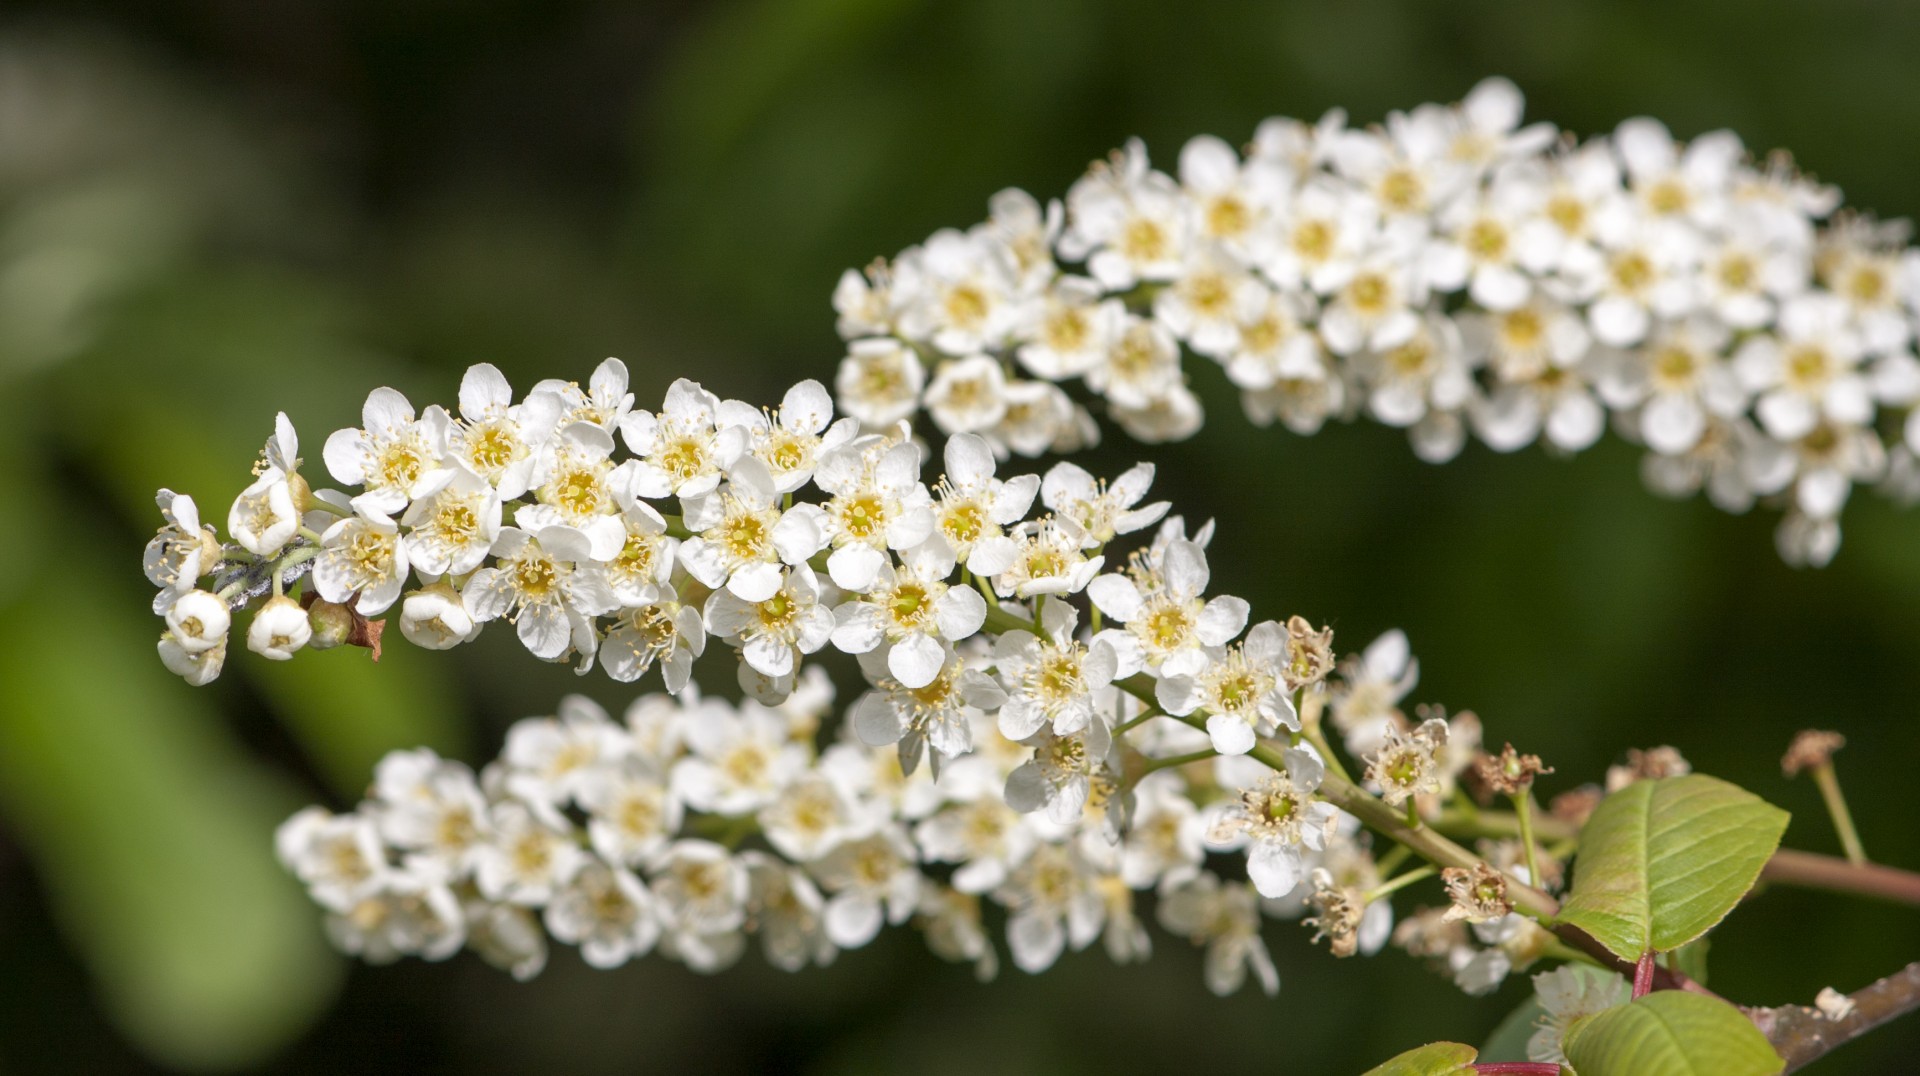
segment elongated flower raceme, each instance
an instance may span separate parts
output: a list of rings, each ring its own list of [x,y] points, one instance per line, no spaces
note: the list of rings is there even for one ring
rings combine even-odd
[[[1361,129],[1336,110],[1314,124],[1271,118],[1242,151],[1208,135],[1187,142],[1171,175],[1152,168],[1138,140],[1093,167],[1058,203],[1008,189],[990,200],[990,220],[963,232],[950,229],[841,281],[833,299],[849,349],[836,384],[843,411],[882,424],[922,407],[944,433],[977,432],[1005,453],[1069,452],[1095,433],[1088,412],[1059,386],[1077,381],[1125,431],[1146,442],[1185,439],[1204,421],[1182,355],[1203,356],[1239,389],[1249,419],[1312,435],[1330,419],[1367,418],[1408,431],[1417,455],[1436,463],[1456,456],[1470,432],[1498,452],[1540,442],[1557,454],[1591,447],[1608,427],[1647,448],[1643,477],[1657,493],[1679,497],[1704,491],[1716,506],[1740,513],[1759,501],[1784,508],[1777,545],[1790,563],[1824,565],[1838,549],[1840,513],[1854,485],[1878,483],[1903,503],[1920,499],[1920,364],[1914,357],[1920,266],[1905,225],[1836,212],[1839,191],[1797,174],[1783,155],[1752,162],[1736,135],[1721,130],[1681,144],[1655,119],[1628,119],[1613,134],[1578,142],[1545,124],[1522,125],[1522,96],[1510,82],[1492,78],[1455,106],[1424,105]]]
[[[999,919],[1015,966],[1034,972],[1098,940],[1121,961],[1148,955],[1148,918],[1208,947],[1208,984],[1226,993],[1252,975],[1270,992],[1279,980],[1259,935],[1263,915],[1301,916],[1315,891],[1340,880],[1350,914],[1315,919],[1339,952],[1378,950],[1393,925],[1388,903],[1359,898],[1381,881],[1357,819],[1315,795],[1327,773],[1323,751],[1298,731],[1323,711],[1357,756],[1385,743],[1421,753],[1418,803],[1434,810],[1477,749],[1478,725],[1463,714],[1448,736],[1415,736],[1395,704],[1412,684],[1404,638],[1393,632],[1329,684],[1331,634],[1300,617],[1254,623],[1245,600],[1209,593],[1211,524],[1194,531],[1149,496],[1153,469],[1142,464],[1107,483],[1066,462],[1041,475],[1004,475],[986,438],[954,434],[929,484],[925,449],[906,421],[876,432],[839,418],[823,385],[802,381],[771,411],[716,397],[692,381],[675,382],[658,412],[635,408],[622,365],[609,359],[587,387],[545,381],[516,402],[496,369],[478,365],[465,375],[458,416],[381,388],[369,397],[363,426],[328,438],[327,471],[346,489],[314,488],[284,415],[232,517],[248,540],[221,543],[187,496],[161,492],[164,525],[147,550],[166,664],[196,685],[217,677],[239,618],[250,650],[283,661],[309,646],[376,643],[388,613],[411,644],[444,650],[508,626],[532,655],[632,682],[658,670],[659,686],[616,720],[582,697],[513,728],[501,757],[478,772],[420,749],[389,755],[356,812],[303,811],[280,830],[279,853],[325,910],[336,943],[371,960],[446,957],[466,946],[524,977],[543,966],[548,938],[579,946],[588,962],[608,967],[654,950],[707,971],[733,963],[753,936],[776,966],[798,969],[867,943],[884,924],[917,923],[936,952],[992,974],[998,962],[988,923]],[[746,701],[704,697],[691,679],[696,660],[725,649]],[[838,719],[820,654],[852,654],[865,686]],[[1460,936],[1461,963],[1489,951]]]

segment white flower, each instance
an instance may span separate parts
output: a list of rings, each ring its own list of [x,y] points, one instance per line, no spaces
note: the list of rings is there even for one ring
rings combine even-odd
[[[492,837],[474,851],[475,881],[482,895],[488,899],[526,906],[544,906],[589,859],[558,821],[548,822],[525,804],[509,801],[496,804],[490,810]]]
[[[491,965],[509,972],[517,982],[529,981],[544,969],[547,958],[546,936],[530,911],[517,906],[470,899],[463,904],[462,910],[467,926],[467,946]]]
[[[560,701],[556,717],[527,718],[517,722],[509,730],[501,760],[507,771],[506,788],[512,794],[531,803],[559,807],[576,798],[598,768],[619,763],[632,747],[626,734],[597,703],[581,695],[567,695]]]
[[[663,922],[675,933],[697,937],[721,935],[737,930],[744,922],[750,881],[745,866],[722,846],[703,840],[683,840],[673,843],[654,863],[648,872]]]
[[[1638,431],[1651,449],[1672,456],[1692,449],[1706,436],[1711,418],[1731,419],[1745,411],[1748,397],[1733,368],[1721,355],[1728,336],[1726,329],[1712,319],[1696,318],[1661,326],[1642,350],[1612,353],[1596,370],[1596,386],[1608,404],[1619,409],[1639,405]]]
[[[661,930],[654,912],[654,900],[643,883],[626,869],[590,860],[553,898],[544,911],[544,921],[549,931],[559,940],[579,945],[584,962],[593,967],[607,970],[650,952]]]
[[[616,470],[610,458],[615,446],[611,435],[599,426],[588,422],[573,422],[544,444],[534,476],[537,503],[517,509],[514,521],[520,529],[537,534],[565,528],[578,534],[588,547],[588,559],[601,563],[617,556],[628,537],[618,492],[627,475]]]
[[[1243,166],[1231,146],[1215,136],[1197,136],[1182,146],[1177,172],[1188,199],[1195,234],[1215,244],[1243,263],[1257,263],[1274,242],[1274,218],[1287,202],[1292,181],[1289,169],[1273,160],[1255,157]]]
[[[922,884],[916,922],[931,952],[948,962],[971,962],[974,967],[976,979],[981,982],[991,981],[998,975],[998,955],[983,929],[980,898],[929,881]]]
[[[937,500],[933,507],[936,529],[956,558],[977,576],[993,576],[1010,568],[1019,548],[1005,533],[1003,529],[1025,517],[1041,485],[1038,476],[1023,475],[1003,481],[995,477],[996,463],[985,440],[965,433],[949,438],[945,448],[945,474],[935,488]]]
[[[717,412],[720,426],[739,426],[749,430],[749,453],[767,466],[776,493],[791,493],[806,485],[822,455],[857,436],[859,421],[850,417],[833,423],[833,400],[818,380],[801,380],[787,391],[779,408],[772,416],[735,401],[722,401]]]
[[[1191,676],[1209,662],[1209,649],[1224,646],[1244,629],[1250,608],[1245,600],[1231,595],[1202,599],[1211,576],[1204,549],[1190,541],[1178,540],[1168,543],[1158,557],[1138,566],[1135,577],[1112,573],[1097,577],[1087,586],[1089,598],[1101,612],[1128,630],[1104,636],[1116,647],[1136,651],[1145,664],[1164,677]]]
[[[1410,339],[1384,352],[1366,352],[1355,359],[1355,368],[1367,384],[1366,404],[1373,417],[1389,426],[1413,427],[1432,411],[1451,412],[1464,407],[1472,396],[1474,386],[1458,328],[1452,321],[1430,315]]]
[[[473,872],[480,847],[492,837],[488,804],[471,771],[463,764],[441,758],[430,749],[391,752],[376,765],[372,798],[378,805],[374,813],[381,837],[403,852],[403,860],[409,867],[428,867],[452,881],[463,880]]]
[[[748,907],[769,964],[794,973],[811,963],[829,964],[838,951],[824,931],[824,900],[813,882],[800,870],[760,851],[747,851],[739,857],[747,866],[750,882]]]
[[[1418,682],[1418,662],[1411,655],[1406,634],[1394,628],[1371,642],[1357,661],[1350,661],[1342,671],[1344,683],[1331,694],[1330,714],[1333,725],[1344,735],[1349,752],[1359,758],[1373,753],[1402,718],[1397,705]]]
[[[1103,639],[1086,646],[1073,638],[1078,614],[1070,604],[1060,601],[1046,603],[1040,617],[1045,638],[1023,630],[1006,631],[995,643],[994,664],[1008,687],[1008,698],[999,711],[999,731],[1010,740],[1025,740],[1048,725],[1056,735],[1066,736],[1086,728],[1095,717],[1095,692],[1111,683],[1121,673],[1119,658],[1110,643]]]
[[[887,427],[911,415],[918,408],[925,375],[921,362],[911,349],[894,339],[865,339],[852,342],[837,371],[835,388],[840,409],[869,428]]]
[[[610,357],[597,366],[590,378],[588,388],[583,391],[577,383],[550,379],[537,383],[531,395],[550,394],[560,399],[562,408],[556,424],[562,426],[578,422],[592,423],[609,433],[624,426],[633,402],[633,395],[628,391],[629,377],[626,367],[619,359]]]
[[[1248,850],[1248,875],[1262,896],[1279,899],[1292,891],[1303,875],[1307,852],[1324,849],[1337,809],[1314,796],[1324,775],[1324,764],[1309,750],[1289,747],[1281,752],[1286,768],[1283,772],[1271,772],[1250,760],[1239,759],[1242,780],[1247,780],[1236,800],[1215,811],[1206,839],[1210,845],[1234,847],[1244,844]]]
[[[1085,373],[1085,382],[1090,389],[1121,407],[1147,408],[1182,384],[1179,344],[1172,331],[1164,324],[1129,314],[1107,347],[1102,362]]]
[[[1089,584],[1105,561],[1104,556],[1086,557],[1083,551],[1087,546],[1087,534],[1076,522],[1048,515],[1042,519],[1021,524],[1014,532],[1015,552],[1011,565],[991,580],[1000,597],[1076,594]]]
[[[489,552],[501,526],[502,509],[499,495],[485,480],[460,464],[440,471],[419,483],[419,496],[411,503],[399,521],[410,529],[406,539],[409,564],[425,575],[464,575],[477,569]]]
[[[1869,384],[1857,368],[1862,354],[1861,341],[1848,325],[1845,305],[1832,296],[1824,293],[1800,297],[1784,305],[1778,320],[1778,338],[1762,334],[1747,341],[1735,355],[1735,366],[1746,388],[1759,394],[1754,413],[1769,434],[1784,441],[1804,436],[1823,420],[1859,426],[1872,420],[1873,404]]]
[[[356,506],[364,505],[367,511],[390,515],[402,510],[413,495],[416,484],[434,470],[445,453],[450,417],[439,405],[430,406],[416,419],[413,406],[402,393],[383,387],[370,392],[363,408],[363,429],[339,429],[328,438],[322,454],[333,479],[349,486],[365,486],[366,492],[355,498]]]
[[[1288,633],[1279,622],[1267,621],[1255,626],[1242,645],[1229,647],[1194,673],[1160,679],[1155,692],[1161,706],[1178,717],[1202,709],[1208,713],[1207,727],[1214,749],[1224,755],[1244,754],[1253,748],[1257,734],[1272,736],[1280,725],[1297,730],[1300,721],[1288,693],[1283,673],[1288,657]]]
[[[990,356],[975,353],[941,363],[927,389],[923,402],[928,414],[943,433],[952,434],[990,430],[1002,420],[1006,412],[1005,375],[1001,364]]]
[[[1568,453],[1591,447],[1605,429],[1605,410],[1588,385],[1580,367],[1549,365],[1529,377],[1510,381],[1498,387],[1490,396],[1474,399],[1467,410],[1482,440],[1497,451],[1511,451],[1530,444],[1543,430],[1550,445]]]
[[[1092,943],[1104,925],[1105,907],[1098,890],[1091,884],[1090,870],[1071,845],[1042,844],[1018,868],[1008,882],[993,895],[1008,909],[1007,940],[1016,966],[1029,973],[1038,973],[1052,966],[1069,944],[1077,951]]]
[[[1280,288],[1290,290],[1308,289],[1323,296],[1337,290],[1351,277],[1360,255],[1374,244],[1378,223],[1378,208],[1371,198],[1323,178],[1309,182],[1297,192],[1282,225],[1282,232],[1261,269]]]
[[[1326,370],[1317,336],[1305,326],[1312,311],[1311,298],[1297,293],[1263,290],[1236,310],[1235,340],[1223,355],[1214,356],[1223,364],[1229,379],[1242,389],[1269,389],[1282,380],[1326,378]]]
[[[1697,242],[1688,234],[1674,231],[1629,211],[1604,239],[1605,248],[1577,248],[1564,272],[1569,294],[1588,301],[1587,316],[1595,337],[1607,345],[1624,348],[1644,340],[1655,316],[1676,318],[1689,314],[1694,304],[1693,264],[1698,255]]]
[[[545,660],[557,660],[574,642],[588,618],[614,611],[620,604],[601,575],[581,570],[579,562],[591,556],[585,540],[569,528],[548,528],[536,536],[514,527],[503,527],[492,551],[496,564],[476,570],[461,592],[465,607],[477,624],[505,616],[515,623],[518,637],[531,653]]]
[[[1247,971],[1251,968],[1265,993],[1273,997],[1279,990],[1279,975],[1261,938],[1259,909],[1253,888],[1243,884],[1222,884],[1218,876],[1204,872],[1163,897],[1159,905],[1159,921],[1167,930],[1187,936],[1194,944],[1206,944],[1205,977],[1208,988],[1218,996],[1230,996],[1243,985]]]
[[[1035,848],[1038,839],[1022,815],[1006,805],[1000,794],[1001,788],[992,771],[984,767],[957,767],[951,770],[950,784],[942,782],[953,803],[917,825],[913,835],[923,857],[930,862],[959,863],[951,881],[956,890],[970,894],[983,894],[999,888]]]
[[[447,583],[440,582],[406,594],[401,603],[399,625],[404,637],[416,646],[432,650],[445,650],[472,640],[482,628],[468,611],[460,594]]]
[[[281,863],[307,885],[314,901],[335,912],[345,912],[380,889],[391,872],[373,820],[360,814],[335,815],[319,807],[308,807],[288,819],[275,831],[276,852]]]
[[[248,631],[247,640],[249,649],[271,660],[288,660],[306,644],[313,634],[307,613],[296,600],[283,596],[272,599],[255,614]]]
[[[575,799],[588,814],[587,833],[593,850],[612,864],[636,866],[645,864],[663,849],[682,825],[683,809],[679,799],[647,764],[630,758],[619,764],[594,767],[582,773],[575,787]]]
[[[658,662],[667,691],[678,694],[689,684],[693,661],[704,652],[707,636],[699,609],[681,604],[672,587],[662,587],[659,600],[635,608],[623,609],[617,614],[600,645],[600,663],[616,681],[633,682]]]
[[[763,601],[747,602],[729,590],[714,591],[704,608],[706,630],[740,648],[748,667],[778,681],[790,677],[799,669],[801,655],[817,652],[830,638],[835,624],[832,612],[820,603],[820,585],[812,569],[803,563],[788,570],[779,589]]]
[[[808,862],[819,858],[855,833],[854,807],[839,785],[824,775],[813,773],[801,777],[783,789],[775,800],[758,811],[757,820],[768,842],[781,854],[797,862]]]
[[[844,950],[863,946],[876,935],[883,921],[897,925],[905,921],[916,907],[921,879],[913,846],[898,827],[889,826],[869,836],[840,844],[811,867],[822,888],[832,894],[825,905],[824,920],[827,936]]]
[[[211,648],[188,650],[173,632],[169,631],[162,636],[157,646],[158,654],[164,666],[171,672],[185,679],[190,686],[204,686],[217,678],[223,667],[227,649],[224,637]]]
[[[909,297],[898,321],[898,334],[913,341],[927,341],[946,354],[958,355],[1001,346],[1021,314],[1016,293],[1015,271],[1005,249],[985,236],[944,229],[929,237],[925,244],[902,256],[893,266],[897,291]]]
[[[362,504],[360,514],[337,521],[322,535],[321,548],[312,573],[315,587],[327,601],[344,604],[357,598],[356,610],[365,616],[378,616],[400,597],[411,568],[408,551],[395,523],[387,516],[366,514],[373,510]]]
[[[1328,349],[1338,355],[1351,355],[1361,350],[1386,351],[1405,345],[1420,329],[1420,317],[1415,311],[1426,303],[1424,283],[1403,252],[1384,248],[1358,263],[1321,312],[1319,332]]]
[[[1687,143],[1683,150],[1660,121],[1642,117],[1623,121],[1614,133],[1613,144],[1625,168],[1633,192],[1644,213],[1657,220],[1689,223],[1703,229],[1713,230],[1724,219],[1734,171],[1745,151],[1736,135],[1729,131],[1708,132]]]
[[[390,963],[403,955],[417,955],[429,960],[443,960],[457,952],[467,936],[459,902],[448,888],[430,873],[399,871],[384,876],[381,886],[328,918],[325,925],[330,939],[341,951],[374,964]]]
[[[1536,1019],[1537,1029],[1527,1042],[1529,1060],[1550,1063],[1563,1063],[1567,1060],[1562,1050],[1565,1034],[1574,1021],[1629,1001],[1632,985],[1622,976],[1605,970],[1576,964],[1569,964],[1531,977],[1542,1016]]]
[[[1010,452],[1031,457],[1047,452],[1072,453],[1099,444],[1099,428],[1085,407],[1074,403],[1058,386],[1042,381],[1013,380],[1006,387],[1007,409],[1003,419],[986,438],[997,456],[1004,457]]]
[[[1125,305],[1117,299],[1104,299],[1099,284],[1083,276],[1061,276],[1042,298],[1015,354],[1021,366],[1036,376],[1055,382],[1083,375],[1103,362],[1108,349],[1128,320]]]
[[[921,689],[933,682],[947,662],[947,644],[969,638],[979,631],[987,615],[984,599],[971,586],[950,586],[944,581],[954,564],[943,544],[929,543],[907,552],[898,571],[884,563],[865,594],[836,608],[832,642],[845,653],[863,654],[887,645],[886,662],[891,676],[907,689]]]
[[[160,489],[155,497],[165,522],[147,545],[143,557],[143,568],[150,582],[164,590],[185,591],[193,589],[197,580],[214,569],[220,558],[220,546],[211,529],[202,525],[196,504],[190,496]]]
[[[1204,838],[1206,827],[1183,782],[1176,773],[1161,771],[1145,776],[1134,788],[1135,804],[1121,850],[1120,877],[1130,889],[1148,889],[1160,884],[1177,885],[1198,874],[1205,855]]]
[[[1033,737],[1035,756],[1008,773],[1003,796],[1008,806],[1026,815],[1045,809],[1049,820],[1059,826],[1071,826],[1080,820],[1092,794],[1096,770],[1100,770],[1111,744],[1110,731],[1104,721],[1092,721],[1081,732],[1057,737],[1044,730]]]
[[[785,722],[773,711],[750,704],[721,720],[717,714],[688,722],[684,733],[692,753],[673,765],[671,783],[675,793],[694,809],[716,814],[737,815],[757,811],[772,802],[783,788],[807,768],[808,750],[790,740]]]
[[[863,697],[848,716],[860,741],[874,748],[899,743],[900,766],[909,774],[917,767],[924,747],[930,744],[935,752],[933,765],[938,778],[942,759],[956,759],[973,749],[972,726],[981,714],[998,709],[1007,695],[991,677],[977,669],[968,668],[959,655],[947,652],[943,666],[928,683],[913,689],[888,676],[882,664],[886,659],[877,651],[862,656],[860,664],[877,689]]]
[[[197,654],[224,646],[231,621],[231,615],[226,603],[214,594],[203,590],[191,590],[178,596],[165,611],[165,619],[171,637],[179,648],[187,654]]]
[[[1267,290],[1235,260],[1205,248],[1190,257],[1180,277],[1153,298],[1153,316],[1197,353],[1218,359],[1228,353],[1238,341],[1241,312],[1260,303]]]
[[[826,533],[834,549],[828,560],[829,575],[837,586],[857,593],[872,585],[886,559],[885,551],[906,549],[921,544],[935,528],[930,495],[919,479],[920,461],[917,447],[909,442],[887,444],[877,437],[860,439],[833,452],[822,463],[814,482],[832,497],[825,507]]]
[[[1096,162],[1085,177],[1074,184],[1067,197],[1068,225],[1058,244],[1064,256],[1086,261],[1090,274],[1110,290],[1124,290],[1141,281],[1167,281],[1178,274],[1188,243],[1187,201],[1172,179],[1149,168],[1144,144],[1134,138],[1108,162]]]
[[[1115,422],[1132,437],[1146,443],[1162,443],[1183,440],[1194,435],[1203,425],[1204,415],[1197,396],[1183,384],[1173,384],[1158,396],[1138,406],[1115,404],[1109,412]]]
[[[713,491],[727,471],[748,447],[749,431],[740,425],[715,428],[719,399],[692,381],[680,378],[670,386],[660,413],[634,410],[621,419],[620,429],[627,446],[640,458],[633,472],[632,490],[640,497],[656,499],[672,495],[693,499]]]
[[[300,517],[287,476],[276,469],[268,468],[236,498],[228,516],[228,528],[237,543],[256,555],[264,558],[276,556],[299,531]]]
[[[1155,468],[1150,464],[1138,464],[1123,473],[1109,486],[1073,463],[1062,462],[1051,468],[1042,481],[1040,496],[1046,508],[1078,525],[1084,533],[1083,546],[1097,549],[1117,536],[1135,532],[1159,522],[1171,507],[1169,502],[1157,502],[1136,508],[1152,483]]]
[[[511,387],[497,367],[483,363],[470,367],[462,379],[459,394],[459,420],[449,425],[446,456],[493,485],[502,500],[514,500],[531,488],[539,449],[556,428],[567,403],[555,392],[533,392],[521,404],[513,405]]]
[[[803,504],[781,511],[770,472],[758,459],[746,459],[736,466],[726,489],[708,497],[686,516],[686,525],[699,533],[681,543],[678,552],[680,562],[694,578],[711,588],[725,587],[735,598],[748,603],[764,602],[773,596],[783,583],[783,566],[802,565],[825,545],[823,512],[817,506]]]

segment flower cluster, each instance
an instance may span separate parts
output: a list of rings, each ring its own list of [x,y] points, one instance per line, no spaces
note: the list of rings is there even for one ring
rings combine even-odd
[[[609,359],[586,386],[545,381],[516,401],[498,370],[477,365],[463,379],[457,416],[382,388],[369,396],[361,427],[333,433],[323,454],[339,490],[311,486],[284,414],[220,540],[188,496],[160,493],[164,525],[146,550],[167,665],[198,685],[219,675],[235,614],[253,607],[248,647],[271,660],[338,643],[375,644],[389,611],[410,643],[446,650],[505,620],[532,655],[633,681],[657,667],[666,693],[642,697],[618,723],[584,698],[514,728],[501,758],[478,773],[426,751],[396,752],[379,767],[368,801],[350,815],[306,810],[282,827],[279,854],[326,910],[336,943],[371,960],[444,957],[466,946],[524,976],[542,967],[547,936],[578,945],[591,963],[610,966],[656,948],[699,969],[728,965],[756,933],[774,964],[797,969],[866,943],[884,923],[917,922],[937,953],[994,970],[986,917],[1001,917],[1015,966],[1034,972],[1097,940],[1122,961],[1146,956],[1148,917],[1206,947],[1209,985],[1227,993],[1252,974],[1271,992],[1278,981],[1260,935],[1263,915],[1303,916],[1343,954],[1380,948],[1393,918],[1360,823],[1320,793],[1331,777],[1320,714],[1368,764],[1368,787],[1435,812],[1480,741],[1470,715],[1410,721],[1397,706],[1417,675],[1403,635],[1392,632],[1336,673],[1330,634],[1301,617],[1253,623],[1245,600],[1210,592],[1211,523],[1195,531],[1148,496],[1153,470],[1143,464],[1105,483],[1067,462],[1039,474],[1001,476],[991,443],[974,433],[950,436],[931,486],[910,425],[864,433],[814,381],[796,384],[777,409],[757,409],[677,381],[658,412],[635,409],[622,366]],[[702,695],[693,666],[716,639],[733,652],[741,703]],[[835,650],[865,685],[837,723],[820,657]]]
[[[1491,78],[1455,106],[1424,105],[1362,129],[1336,110],[1314,124],[1270,118],[1241,153],[1219,138],[1199,136],[1182,147],[1173,176],[1153,169],[1138,140],[1091,168],[1060,201],[1044,205],[1018,189],[994,196],[987,221],[964,232],[950,229],[840,282],[833,299],[849,349],[836,382],[842,409],[876,427],[923,408],[944,432],[983,435],[1001,454],[1068,451],[1097,436],[1087,411],[1059,387],[1075,378],[1129,434],[1148,442],[1188,438],[1203,422],[1182,361],[1183,349],[1220,365],[1252,421],[1307,433],[1361,415],[1407,431],[1418,456],[1439,463],[1460,453],[1469,432],[1502,453],[1539,441],[1560,454],[1587,449],[1609,426],[1646,448],[1643,477],[1660,494],[1707,497],[1736,513],[1763,499],[1786,508],[1777,543],[1789,562],[1824,565],[1839,546],[1838,516],[1854,484],[1881,482],[1900,500],[1920,499],[1920,362],[1914,357],[1920,262],[1903,226],[1835,212],[1839,192],[1799,175],[1783,155],[1753,162],[1734,133],[1719,130],[1681,144],[1655,119],[1628,119],[1612,134],[1578,142],[1545,124],[1522,125],[1522,94],[1508,81]]]

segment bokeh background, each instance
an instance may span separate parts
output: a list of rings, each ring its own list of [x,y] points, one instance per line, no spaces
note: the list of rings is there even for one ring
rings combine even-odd
[[[349,966],[326,950],[316,913],[270,858],[271,828],[303,802],[350,803],[384,750],[423,743],[477,763],[496,751],[504,725],[578,689],[620,706],[618,685],[529,662],[501,632],[455,654],[327,652],[277,666],[238,653],[217,685],[193,691],[161,670],[138,559],[160,484],[190,491],[219,519],[281,407],[316,450],[375,384],[450,401],[465,364],[490,360],[522,385],[622,356],[645,403],[687,373],[733,396],[771,401],[797,376],[828,377],[840,353],[827,298],[838,271],[983,214],[986,196],[1007,184],[1057,196],[1091,159],[1138,133],[1164,162],[1194,132],[1244,140],[1261,117],[1345,107],[1362,121],[1507,73],[1530,94],[1530,112],[1586,135],[1645,112],[1688,134],[1730,125],[1755,148],[1792,147],[1803,165],[1887,217],[1920,211],[1920,9],[1869,0],[1428,5],[1370,0],[1170,4],[1147,0],[758,0],[706,3],[12,0],[0,26],[0,1071],[1128,1072],[1174,1068],[1349,1073],[1436,1037],[1478,1042],[1527,992],[1520,976],[1493,1000],[1468,1000],[1397,953],[1336,963],[1285,923],[1268,930],[1286,984],[1278,1000],[1206,994],[1194,951],[1164,935],[1150,964],[1116,969],[1097,951],[983,987],[902,932],[796,978],[758,961],[709,979],[658,960],[599,974],[565,950],[528,986],[462,956],[445,965]],[[1613,440],[1573,461],[1472,449],[1444,469],[1416,463],[1398,433],[1366,424],[1307,439],[1248,427],[1218,371],[1194,367],[1213,421],[1193,443],[1150,451],[1188,517],[1219,517],[1215,582],[1265,610],[1331,621],[1347,650],[1403,626],[1424,664],[1418,699],[1478,710],[1493,731],[1556,763],[1558,788],[1596,777],[1628,747],[1661,743],[1795,811],[1789,844],[1836,850],[1812,786],[1781,779],[1777,758],[1798,727],[1838,727],[1852,740],[1838,762],[1873,856],[1918,868],[1920,518],[1858,496],[1832,568],[1793,572],[1772,551],[1771,520],[1658,501],[1639,488],[1634,452]],[[1774,1003],[1865,983],[1920,955],[1920,913],[1851,899],[1772,890],[1742,909],[1714,937],[1712,985],[1735,999]],[[1920,1069],[1920,1019],[1850,1046],[1815,1071],[1900,1073]],[[1113,434],[1095,464],[1111,471],[1148,452]]]

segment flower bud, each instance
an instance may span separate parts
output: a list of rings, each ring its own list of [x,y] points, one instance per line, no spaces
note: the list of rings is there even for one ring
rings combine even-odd
[[[215,595],[203,590],[194,590],[179,597],[166,612],[166,621],[170,632],[179,647],[188,654],[209,650],[224,644],[231,620],[230,613],[224,601]]]
[[[192,686],[203,686],[217,678],[224,664],[226,649],[224,635],[217,646],[191,651],[185,648],[176,634],[170,631],[160,639],[158,646],[159,657],[168,670],[182,677]]]
[[[248,630],[247,641],[249,649],[271,660],[286,660],[307,644],[313,633],[308,614],[294,599],[278,595],[256,613]]]
[[[291,502],[296,516],[303,516],[314,507],[314,499],[309,482],[298,471],[287,476],[287,484]]]
[[[307,612],[310,629],[309,646],[316,650],[324,650],[344,644],[350,636],[353,626],[352,612],[344,605],[315,597]]]
[[[479,632],[479,627],[467,611],[459,594],[444,581],[407,594],[403,601],[400,618],[401,633],[413,644],[430,650],[446,650],[472,639]]]

